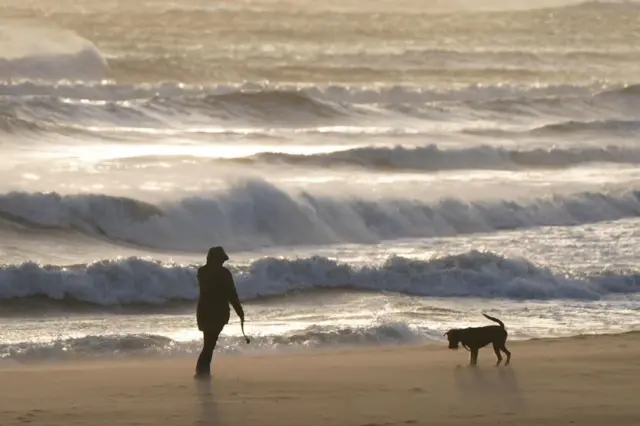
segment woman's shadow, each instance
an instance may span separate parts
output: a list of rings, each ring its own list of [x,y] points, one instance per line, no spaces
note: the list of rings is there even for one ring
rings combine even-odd
[[[518,382],[516,371],[510,367],[501,367],[486,369],[471,366],[465,367],[458,366],[454,371],[454,375],[457,388],[462,397],[465,399],[476,401],[481,404],[487,402],[504,405],[513,410],[523,410],[526,405],[522,390]]]
[[[216,402],[213,385],[211,380],[196,379],[194,382],[196,397],[198,401],[198,410],[199,412],[194,425],[199,426],[207,425],[224,426],[221,420],[220,415],[219,408]]]

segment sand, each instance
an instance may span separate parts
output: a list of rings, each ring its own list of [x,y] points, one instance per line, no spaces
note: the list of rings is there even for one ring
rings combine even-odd
[[[192,379],[193,359],[158,360],[154,359],[118,360],[3,367],[0,371],[0,426],[29,424],[44,425],[233,425],[297,426],[449,425],[640,425],[640,331],[626,334],[512,342],[513,361],[510,367],[495,367],[492,349],[482,349],[478,368],[468,368],[466,350],[450,351],[444,345],[316,351],[284,355],[218,357],[215,361],[213,378],[209,383]]]

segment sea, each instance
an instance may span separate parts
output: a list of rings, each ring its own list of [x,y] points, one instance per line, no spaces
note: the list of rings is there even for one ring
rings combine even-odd
[[[504,321],[511,341],[640,330],[640,1],[484,0],[1,0],[0,11],[0,364],[115,358],[196,356],[202,344],[194,319],[198,290],[195,274],[211,246],[223,245],[246,313],[245,332],[253,341],[246,345],[235,313],[221,336],[217,350],[222,354],[269,353],[352,347],[427,344],[446,346],[443,335],[450,328],[492,324],[482,312]]]

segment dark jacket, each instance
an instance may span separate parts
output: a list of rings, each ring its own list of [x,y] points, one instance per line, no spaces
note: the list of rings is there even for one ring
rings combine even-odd
[[[205,332],[208,331],[218,330],[230,321],[230,309],[229,304],[231,304],[240,318],[244,318],[244,313],[238,297],[233,278],[231,273],[226,267],[207,264],[198,269],[197,277],[199,285],[200,293],[197,308],[197,319],[198,329]]]

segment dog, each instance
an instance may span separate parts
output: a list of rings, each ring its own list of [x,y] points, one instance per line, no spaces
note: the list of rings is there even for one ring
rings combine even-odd
[[[470,365],[475,366],[477,363],[479,349],[484,347],[492,342],[497,359],[496,367],[500,365],[503,359],[501,355],[501,351],[505,353],[507,357],[505,366],[509,365],[511,357],[511,353],[506,347],[506,342],[508,335],[507,331],[503,322],[496,318],[483,314],[486,318],[499,324],[495,325],[480,327],[475,327],[460,329],[452,329],[444,334],[448,339],[448,348],[453,350],[458,349],[460,344],[470,352]]]

